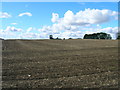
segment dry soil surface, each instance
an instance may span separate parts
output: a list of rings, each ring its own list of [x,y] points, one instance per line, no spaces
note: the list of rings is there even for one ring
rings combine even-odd
[[[5,88],[117,88],[118,86],[118,41],[116,40],[87,40],[80,39],[76,40],[4,40],[3,43],[3,49],[2,53],[3,57],[2,62],[2,81],[3,79],[2,87]]]

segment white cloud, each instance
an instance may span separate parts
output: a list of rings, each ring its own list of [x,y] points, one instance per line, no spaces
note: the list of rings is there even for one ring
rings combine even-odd
[[[22,38],[29,39],[37,38],[38,36],[38,34],[36,33],[25,33],[19,36]]]
[[[8,27],[4,30],[7,31],[18,32],[22,31],[22,29],[9,26],[6,26]]]
[[[22,16],[27,15],[28,16],[32,16],[32,14],[28,12],[24,12],[26,13],[22,13],[17,16]]]
[[[0,12],[0,18],[8,18],[12,16],[6,12]]]
[[[30,33],[23,33],[18,36],[22,39],[42,39],[40,38],[44,39],[49,38],[49,37],[48,33],[43,33],[45,32],[39,33],[34,33],[28,32]]]
[[[60,16],[56,13],[52,13],[52,17],[51,21],[54,23],[58,21],[59,17]]]
[[[62,36],[66,37],[79,38],[84,38],[82,37],[86,34],[90,34],[94,33],[103,32],[107,33],[111,35],[113,39],[116,39],[117,36],[116,36],[118,32],[118,27],[109,27],[105,28],[84,28],[80,31],[66,31],[62,33]]]
[[[8,32],[2,31],[0,29],[0,38],[8,39],[12,39],[17,37],[18,38],[16,34],[12,32]]]
[[[44,28],[42,32],[41,29],[37,29],[32,27],[29,27],[29,28],[25,30],[25,31],[20,34],[19,35],[20,38],[23,39],[40,39],[40,38],[44,39],[49,38],[50,32],[48,31],[49,32],[44,32]],[[46,29],[49,27],[44,27]]]
[[[94,33],[103,32],[107,33],[111,35],[113,39],[116,39],[116,35],[118,31],[118,27],[113,27],[101,28],[101,26],[100,25],[96,25],[96,27],[91,27],[93,26],[87,27],[83,27],[73,26],[72,25],[70,29],[66,29],[66,27],[61,26],[59,27],[59,24],[55,24],[52,26],[48,26],[47,28],[47,26],[41,29],[38,30],[42,33],[39,34],[43,37],[49,38],[47,37],[52,34],[56,39],[56,37],[63,38],[71,38],[69,37],[74,38],[84,38],[82,37],[86,34],[90,34]],[[62,30],[60,28],[64,28]]]
[[[9,26],[7,27],[5,27],[7,28],[3,30],[2,28],[0,31],[0,37],[6,39],[11,39],[20,38],[17,36],[19,35],[17,34],[22,32],[22,29]]]
[[[105,32],[111,34],[112,38],[115,39],[116,39],[118,31],[118,27],[109,27],[101,29],[102,32]]]
[[[17,25],[17,23],[11,23],[11,25]]]
[[[29,27],[26,32],[28,33],[34,29],[31,27]]]
[[[35,29],[33,27],[29,27],[27,30],[22,32],[21,29],[20,29],[13,27],[8,26],[5,30],[0,30],[0,37],[7,38],[12,38],[13,36],[13,38],[17,37],[15,38],[28,39],[40,39],[40,38],[44,39],[49,38],[49,35],[53,35],[54,38],[58,37],[61,38],[67,38],[65,39],[70,38],[83,38],[85,34],[90,34],[100,32],[105,32],[111,35],[113,39],[116,39],[117,36],[116,36],[118,32],[118,27],[110,27],[104,28],[98,27],[94,28],[96,27],[88,27],[90,28],[86,27],[80,27],[75,30],[68,30],[56,32],[52,32],[54,31],[50,28],[53,28],[48,26],[44,27],[49,31],[41,31],[41,29],[37,29],[39,32],[40,33],[36,32],[29,32]],[[19,33],[16,32],[20,31],[19,32]]]
[[[110,21],[112,17],[114,17],[114,19],[117,14],[117,12],[115,11],[113,11],[105,9],[101,10],[97,9],[88,9],[90,8],[83,10],[85,11],[80,11],[75,14],[71,11],[69,10],[65,13],[63,18],[59,18],[59,16],[56,12],[56,14],[53,13],[52,21],[55,22],[63,23],[69,25],[76,25],[83,26],[91,24],[99,24],[104,23]]]

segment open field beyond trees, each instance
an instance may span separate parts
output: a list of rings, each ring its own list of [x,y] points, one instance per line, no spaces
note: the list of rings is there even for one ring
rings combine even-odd
[[[106,87],[107,88],[111,87],[116,88],[118,87],[118,41],[116,40],[89,40],[77,39],[75,40],[5,40],[3,41],[2,62],[2,78],[3,82],[2,84],[3,88],[102,88]]]

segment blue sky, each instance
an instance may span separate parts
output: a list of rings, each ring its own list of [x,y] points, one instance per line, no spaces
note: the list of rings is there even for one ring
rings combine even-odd
[[[103,31],[102,32],[110,33],[114,39],[116,36],[118,24],[117,14],[118,10],[118,3],[116,2],[3,2],[2,4],[2,8],[0,18],[1,21],[2,19],[2,26],[0,26],[1,33],[0,36],[2,38],[10,39],[14,38],[25,39],[46,39],[48,38],[50,34],[52,34],[56,37],[67,38],[71,37],[74,38],[81,38],[83,37],[85,33],[91,33]],[[85,21],[88,19],[89,22]],[[67,29],[70,28],[69,30]],[[94,17],[95,15],[95,19]]]

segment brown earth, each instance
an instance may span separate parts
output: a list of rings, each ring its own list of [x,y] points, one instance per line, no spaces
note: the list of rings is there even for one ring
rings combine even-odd
[[[116,40],[85,40],[80,39],[76,40],[4,40],[3,43],[3,49],[2,53],[3,57],[2,64],[2,73],[3,71],[2,78],[3,81],[2,86],[4,88],[117,88],[118,86],[118,41]]]

